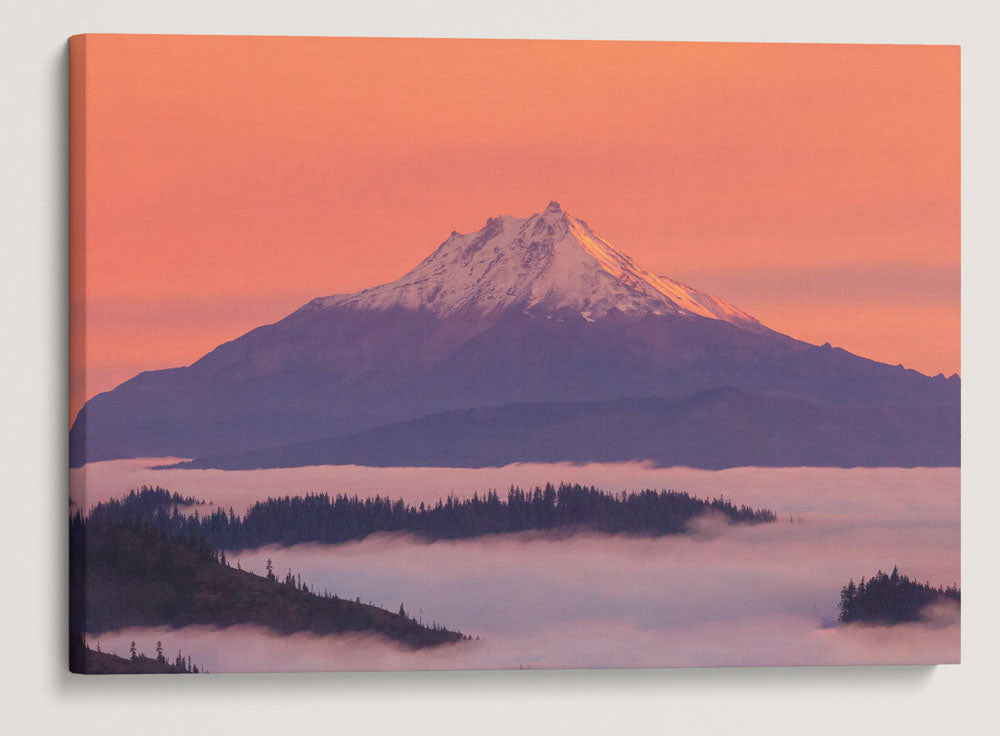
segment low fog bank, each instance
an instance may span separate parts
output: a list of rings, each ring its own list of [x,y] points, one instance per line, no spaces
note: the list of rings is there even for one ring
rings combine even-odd
[[[556,623],[624,616],[644,627],[672,627],[776,614],[807,615],[816,625],[836,617],[840,586],[850,580],[898,565],[916,579],[951,584],[958,575],[958,548],[952,536],[938,529],[900,528],[886,531],[863,526],[855,528],[838,521],[781,523],[716,527],[701,533],[652,539],[582,534],[555,541],[535,534],[490,536],[472,540],[427,542],[390,535],[374,535],[363,541],[339,545],[307,544],[284,548],[274,546],[228,554],[230,562],[262,574],[269,558],[280,574],[290,568],[312,586],[395,609],[402,601],[413,614],[474,634],[530,630],[542,619]]]
[[[132,638],[151,651],[157,638],[183,649],[213,671],[569,667],[948,663],[959,661],[958,607],[937,607],[927,612],[927,622],[890,627],[834,625],[839,588],[849,577],[859,578],[896,562],[919,578],[951,582],[958,570],[958,539],[937,529],[895,527],[883,532],[864,525],[852,528],[838,519],[814,524],[806,520],[745,527],[711,524],[692,535],[645,539],[582,534],[558,541],[531,534],[487,537],[474,540],[429,543],[391,535],[377,535],[360,542],[334,546],[311,544],[287,548],[269,547],[230,555],[230,562],[261,573],[268,558],[281,574],[289,567],[312,586],[396,609],[401,601],[414,616],[458,628],[482,640],[412,653],[375,637],[276,636],[253,626],[220,630],[192,627],[177,631],[131,630],[100,636],[102,647],[125,651]]]
[[[738,504],[767,507],[785,514],[864,512],[870,518],[886,519],[900,513],[921,513],[928,519],[958,517],[960,468],[766,468],[746,467],[715,471],[686,468],[657,468],[647,463],[539,464],[515,464],[499,468],[377,468],[357,466],[314,466],[298,468],[238,471],[165,469],[153,471],[152,466],[177,462],[179,458],[146,458],[92,463],[70,471],[71,498],[84,509],[143,485],[159,485],[186,496],[193,496],[241,512],[254,502],[269,497],[321,492],[402,498],[408,503],[433,502],[450,494],[463,498],[495,489],[503,493],[513,484],[524,488],[564,481],[596,486],[606,491],[672,489],[703,497],[725,496]]]
[[[129,630],[99,637],[104,651],[126,652],[132,638],[149,654],[161,638],[170,654],[179,648],[212,671],[563,667],[947,663],[959,661],[958,611],[945,608],[928,611],[926,622],[888,627],[834,626],[841,585],[896,565],[913,579],[939,585],[960,583],[959,469],[735,469],[715,472],[686,469],[656,469],[640,464],[590,465],[521,465],[485,470],[321,468],[256,471],[145,471],[149,462],[117,461],[86,466],[89,504],[144,483],[153,483],[239,509],[259,497],[321,491],[400,496],[412,503],[496,488],[564,480],[592,483],[607,490],[670,488],[776,510],[780,520],[772,524],[730,525],[709,517],[694,523],[690,534],[650,538],[582,534],[560,539],[532,533],[429,543],[405,536],[381,534],[343,545],[306,544],[227,553],[231,564],[262,573],[269,558],[280,578],[289,567],[312,588],[396,609],[402,601],[411,614],[482,639],[413,653],[373,637],[275,636],[255,627]]]
[[[716,622],[679,629],[646,629],[628,620],[544,625],[526,634],[499,634],[483,639],[410,652],[375,636],[276,635],[261,627],[239,626],[223,629],[188,627],[177,630],[138,627],[87,639],[92,647],[99,641],[102,650],[126,656],[133,639],[141,651],[152,654],[159,639],[169,656],[179,648],[192,655],[193,663],[212,672],[281,672],[314,671],[559,668],[600,667],[663,667],[918,664],[958,663],[959,659],[959,627],[936,628],[918,624],[904,624],[893,627],[860,627],[818,628],[808,617],[777,617],[747,620],[744,628]]]

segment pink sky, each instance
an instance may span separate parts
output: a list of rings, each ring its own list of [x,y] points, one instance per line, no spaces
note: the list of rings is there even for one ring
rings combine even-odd
[[[86,176],[74,182],[74,197],[85,200],[85,221],[74,220],[74,233],[85,234],[86,248],[71,299],[87,338],[76,333],[70,410],[140,371],[189,364],[215,346],[263,323],[275,321],[313,297],[360,289],[396,278],[420,261],[453,231],[478,230],[492,214],[527,216],[554,199],[649,269],[724,297],[778,331],[932,374],[960,372],[960,143],[958,47],[142,36],[87,36],[85,95]]]

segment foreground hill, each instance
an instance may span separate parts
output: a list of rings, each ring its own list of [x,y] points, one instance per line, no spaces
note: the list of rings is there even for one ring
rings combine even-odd
[[[913,408],[893,406],[853,407],[823,407],[800,399],[756,395],[727,387],[701,392],[681,400],[650,398],[596,402],[521,404],[442,413],[359,433],[238,454],[202,457],[176,467],[242,469],[327,465],[470,467],[502,466],[514,462],[603,462],[649,460],[661,466],[685,466],[713,469],[741,466],[817,466],[840,467],[873,466],[956,466],[960,464],[959,411],[957,406]]]
[[[318,595],[289,575],[281,582],[273,574],[263,577],[230,567],[203,537],[193,535],[185,539],[166,534],[145,521],[85,520],[78,514],[71,521],[70,550],[70,630],[75,634],[93,634],[138,626],[161,626],[180,627],[199,624],[223,627],[245,623],[263,625],[281,633],[308,632],[320,634],[360,632],[382,635],[412,649],[462,640],[462,633],[423,625],[409,617],[356,601]]]
[[[145,456],[204,457],[346,435],[442,412],[508,404],[605,401],[637,396],[677,397],[725,385],[755,393],[773,393],[830,406],[958,407],[961,382],[871,361],[830,346],[817,347],[777,333],[726,301],[647,270],[555,204],[528,218],[496,217],[475,233],[454,233],[408,275],[359,293],[317,298],[275,324],[262,326],[216,348],[190,366],[143,373],[87,402],[70,431],[70,458],[73,465],[104,459]],[[911,462],[933,465],[933,457]]]

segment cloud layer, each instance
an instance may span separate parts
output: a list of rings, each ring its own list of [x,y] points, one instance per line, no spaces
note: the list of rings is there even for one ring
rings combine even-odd
[[[396,609],[402,601],[411,614],[480,636],[482,640],[413,653],[374,637],[275,636],[254,627],[131,630],[100,636],[103,650],[125,652],[133,637],[148,653],[161,638],[171,651],[180,646],[211,671],[472,668],[946,663],[959,661],[959,624],[957,610],[928,611],[928,622],[891,627],[833,626],[840,585],[897,565],[914,579],[940,584],[960,583],[959,469],[736,469],[719,472],[652,468],[639,464],[572,466],[521,465],[482,470],[319,468],[259,471],[146,471],[135,460],[87,465],[88,504],[146,481],[239,508],[265,495],[325,490],[401,496],[411,503],[494,488],[562,480],[593,483],[610,490],[665,487],[772,508],[780,515],[777,524],[735,527],[713,519],[701,520],[689,535],[651,539],[589,535],[555,539],[529,534],[432,543],[384,534],[340,546],[310,544],[232,553],[244,568],[262,572],[269,557],[280,573],[291,567],[311,586]]]

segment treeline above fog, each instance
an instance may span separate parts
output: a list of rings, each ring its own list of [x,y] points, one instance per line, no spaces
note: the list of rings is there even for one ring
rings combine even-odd
[[[128,658],[101,651],[99,640],[96,649],[91,649],[80,632],[72,632],[70,636],[70,671],[79,674],[194,674],[206,672],[193,663],[189,654],[186,659],[180,650],[175,659],[171,660],[164,653],[162,642],[157,642],[155,657],[150,657],[137,650],[135,641],[131,642]]]
[[[895,567],[890,575],[879,570],[875,576],[866,582],[864,578],[856,585],[852,579],[841,591],[839,620],[844,623],[858,622],[882,624],[893,624],[921,620],[923,608],[931,604],[950,600],[960,604],[960,591],[957,586],[944,587],[934,587],[927,583],[918,583],[899,573]]]
[[[269,564],[266,577],[235,568],[203,535],[158,529],[145,518],[113,519],[108,514],[86,517],[77,512],[70,519],[70,624],[71,638],[86,632],[93,634],[135,626],[169,626],[175,628],[196,624],[224,627],[239,624],[257,624],[285,634],[303,631],[319,634],[361,632],[380,634],[412,648],[455,642],[465,638],[460,632],[450,631],[434,623],[429,626],[407,615],[401,605],[398,614],[363,602],[312,590],[290,571],[280,580]],[[179,498],[164,491],[148,491],[170,501]],[[133,500],[141,507],[152,499],[135,496]]]
[[[428,540],[469,538],[485,535],[535,530],[571,532],[577,531],[654,536],[682,533],[693,518],[712,510],[735,523],[775,522],[774,512],[736,505],[723,498],[703,500],[682,492],[645,490],[637,493],[608,494],[590,486],[549,484],[527,491],[512,487],[504,500],[495,492],[462,500],[450,496],[432,506],[414,506],[384,497],[364,498],[322,494],[267,499],[251,506],[243,516],[218,508],[204,515],[198,502],[158,488],[144,487],[119,499],[96,505],[89,518],[116,521],[143,519],[165,533],[202,537],[218,548],[239,550],[271,544],[288,545],[307,542],[340,543],[360,539],[377,532],[406,532]]]

